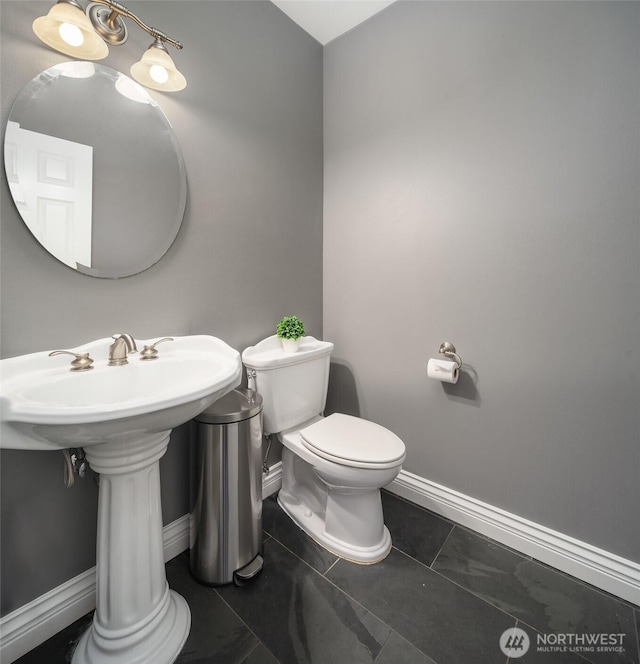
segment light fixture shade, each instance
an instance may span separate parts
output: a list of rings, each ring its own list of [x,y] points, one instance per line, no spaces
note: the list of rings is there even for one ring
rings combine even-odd
[[[108,54],[108,46],[96,33],[87,17],[79,6],[62,0],[53,6],[47,15],[37,18],[33,23],[33,29],[35,33],[44,43],[58,51],[70,56],[87,60],[99,60],[105,58]],[[82,36],[82,43],[75,47],[62,38],[60,31],[61,25],[74,26],[79,30]]]
[[[135,63],[131,68],[131,74],[136,81],[145,86],[156,90],[169,92],[183,90],[186,86],[186,79],[177,69],[172,59],[167,52],[164,46],[155,43],[147,49],[139,62]],[[159,72],[161,76],[155,73]]]

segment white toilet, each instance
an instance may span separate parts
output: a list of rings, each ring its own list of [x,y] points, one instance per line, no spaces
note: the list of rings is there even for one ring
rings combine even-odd
[[[241,357],[247,369],[250,387],[257,390],[263,398],[263,430],[265,434],[276,434],[284,446],[282,460],[282,487],[278,495],[279,504],[298,526],[325,548],[339,556],[355,562],[369,564],[383,560],[391,549],[391,538],[383,520],[380,488],[390,483],[399,473],[406,455],[404,443],[394,434],[382,426],[356,417],[337,413],[324,418],[322,414],[326,403],[330,360],[334,344],[304,336],[298,353],[284,353],[281,340],[274,335],[245,350]]]

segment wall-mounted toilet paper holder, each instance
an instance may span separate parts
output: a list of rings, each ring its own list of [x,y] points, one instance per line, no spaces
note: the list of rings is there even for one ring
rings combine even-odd
[[[459,370],[462,365],[461,357],[457,354],[455,346],[449,342],[443,342],[440,346],[439,353],[446,357],[455,359]]]

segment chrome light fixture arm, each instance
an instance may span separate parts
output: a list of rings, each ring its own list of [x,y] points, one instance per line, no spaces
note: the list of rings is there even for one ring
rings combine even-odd
[[[87,6],[87,14],[98,34],[110,44],[123,44],[127,38],[127,31],[125,23],[121,20],[121,16],[130,19],[155,39],[159,39],[164,43],[168,43],[179,50],[184,47],[180,42],[170,37],[165,33],[147,25],[135,14],[126,7],[115,0],[95,0]]]

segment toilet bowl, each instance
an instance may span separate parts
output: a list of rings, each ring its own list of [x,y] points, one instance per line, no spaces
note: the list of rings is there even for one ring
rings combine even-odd
[[[336,413],[325,418],[318,418],[302,428],[283,433],[278,437],[284,445],[282,487],[278,495],[278,503],[294,522],[325,548],[343,558],[360,563],[375,563],[385,558],[391,548],[391,538],[388,530],[384,524],[380,493],[380,488],[390,483],[400,471],[406,453],[402,441],[386,429],[366,420]],[[374,462],[364,454],[348,453],[358,459],[329,459],[327,453],[314,451],[310,443],[318,431],[318,427],[337,433],[344,431],[351,434],[356,447],[373,432],[386,442],[387,459],[382,458],[380,446],[373,443],[371,449],[379,460]]]
[[[404,443],[389,430],[373,422],[340,413],[322,417],[327,394],[329,362],[333,344],[304,336],[299,352],[291,354],[283,352],[278,337],[272,336],[245,350],[242,357],[247,370],[251,387],[263,396],[263,428],[266,433],[275,434],[283,445],[282,466],[282,486],[278,496],[278,503],[294,522],[318,543],[336,555],[354,562],[369,564],[382,560],[391,550],[391,538],[383,519],[380,489],[390,483],[400,471],[406,455]]]

